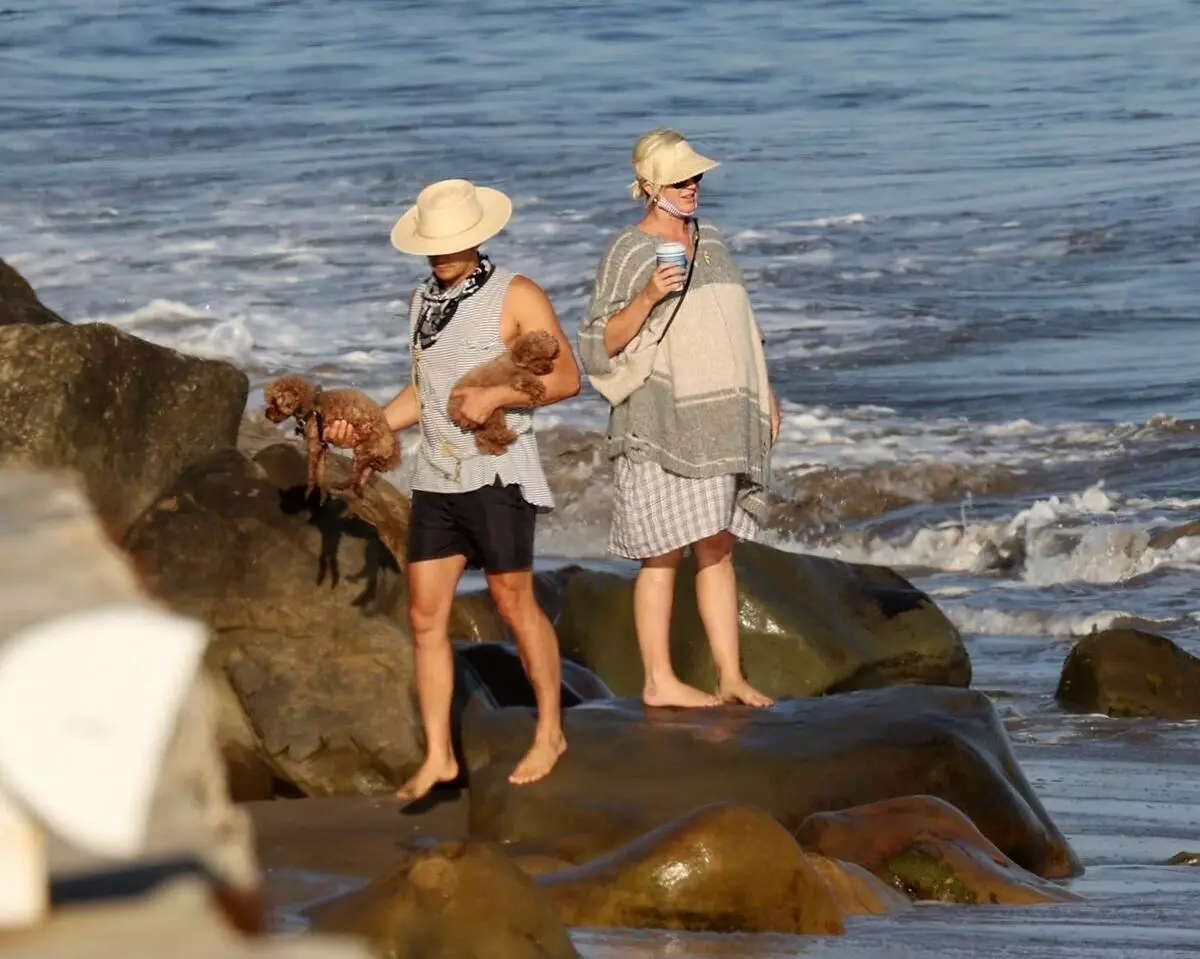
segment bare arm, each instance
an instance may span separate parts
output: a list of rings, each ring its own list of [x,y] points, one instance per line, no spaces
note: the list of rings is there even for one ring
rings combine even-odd
[[[410,382],[404,389],[385,405],[384,412],[389,426],[394,432],[406,429],[416,424],[419,419],[419,405],[414,385]]]
[[[551,372],[539,378],[544,387],[544,396],[536,404],[526,393],[506,384],[493,387],[456,387],[451,393],[454,420],[462,428],[471,429],[483,424],[495,410],[549,405],[578,394],[581,386],[580,372],[572,349],[561,328],[550,300],[537,284],[524,277],[516,276],[511,283],[505,297],[500,333],[505,343],[510,344],[517,336],[537,331],[549,333],[558,341],[560,349]]]
[[[517,276],[513,280],[506,295],[500,333],[508,344],[518,336],[537,331],[549,333],[558,341],[560,349],[551,372],[539,378],[545,389],[545,396],[538,405],[549,405],[577,395],[581,387],[580,371],[572,348],[561,327],[549,298],[537,284],[525,277]],[[496,388],[496,407],[529,407],[534,405],[525,393],[506,386]]]
[[[604,330],[604,344],[609,357],[616,356],[634,339],[658,302],[682,283],[686,272],[675,266],[665,266],[656,269],[641,292],[637,294],[627,306],[609,318]]]
[[[389,427],[395,432],[401,431],[417,424],[420,417],[420,404],[414,384],[410,378],[409,384],[387,403],[384,410]],[[410,311],[414,308],[419,291],[414,291],[410,303]]]

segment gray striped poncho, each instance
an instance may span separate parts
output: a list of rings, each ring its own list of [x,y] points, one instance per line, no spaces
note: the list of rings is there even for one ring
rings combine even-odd
[[[696,478],[738,474],[738,504],[760,522],[765,522],[770,471],[771,423],[769,385],[761,337],[741,273],[730,256],[719,230],[701,221],[693,278],[682,305],[657,351],[650,379],[610,413],[607,448],[610,459],[625,455],[633,462],[653,461],[672,473]],[[655,248],[659,239],[633,226],[616,235],[598,264],[595,289],[577,338],[584,371],[593,375],[608,373],[613,367],[603,341],[606,323],[642,290],[656,267]],[[643,337],[657,339],[675,307],[677,297],[669,296],[655,306],[641,330],[625,349],[637,349]]]

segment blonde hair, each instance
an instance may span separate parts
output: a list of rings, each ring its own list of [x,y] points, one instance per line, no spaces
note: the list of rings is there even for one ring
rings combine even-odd
[[[640,200],[649,205],[658,195],[664,184],[654,183],[638,173],[639,169],[649,169],[653,156],[663,149],[672,147],[687,141],[680,133],[670,128],[656,128],[642,135],[636,142],[631,152],[631,161],[637,178],[630,184],[630,195],[635,200]]]

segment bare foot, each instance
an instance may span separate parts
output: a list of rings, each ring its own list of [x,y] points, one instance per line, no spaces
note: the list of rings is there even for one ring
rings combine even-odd
[[[560,731],[556,734],[544,737],[537,737],[527,753],[516,766],[509,777],[509,782],[519,785],[536,781],[546,776],[554,767],[567,748],[566,740]]]
[[[738,702],[748,706],[762,708],[771,706],[775,702],[771,698],[753,688],[745,679],[740,678],[734,681],[720,686],[720,695],[723,702]]]
[[[420,799],[427,795],[436,784],[453,781],[458,775],[458,766],[456,760],[452,757],[447,760],[428,758],[416,773],[395,794],[396,799],[404,803],[409,803]]]
[[[702,691],[684,683],[673,676],[670,680],[647,683],[643,692],[643,701],[647,706],[658,707],[700,708],[717,706],[722,703],[719,697]]]

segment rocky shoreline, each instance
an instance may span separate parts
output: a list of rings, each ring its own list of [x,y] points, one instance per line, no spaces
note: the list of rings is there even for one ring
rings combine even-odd
[[[12,424],[0,442],[0,551],[12,596],[37,596],[5,609],[0,647],[26,623],[121,600],[168,609],[204,624],[211,638],[162,761],[144,849],[133,863],[116,864],[51,843],[51,878],[95,876],[88,901],[56,900],[41,925],[0,935],[12,955],[89,955],[89,937],[119,921],[131,955],[160,955],[173,933],[198,955],[578,956],[569,930],[615,927],[732,934],[842,935],[853,917],[889,916],[933,900],[960,908],[1077,902],[1067,884],[1084,866],[1023,771],[991,700],[971,687],[971,662],[961,636],[931,598],[893,570],[750,545],[737,552],[747,678],[780,701],[767,712],[732,707],[694,713],[643,708],[627,575],[572,565],[538,575],[538,595],[562,641],[568,754],[548,780],[515,788],[505,778],[530,734],[531,696],[503,627],[486,596],[467,594],[456,600],[456,732],[463,776],[420,810],[400,813],[389,795],[420,761],[421,735],[413,696],[404,574],[408,497],[377,476],[360,503],[306,499],[304,459],[296,441],[246,414],[250,383],[235,367],[162,349],[104,324],[71,325],[47,311],[17,274],[0,261],[0,395]],[[1183,678],[1200,664],[1161,637],[1118,631],[1081,640],[1067,662],[1057,698],[1067,710],[1200,718],[1200,695]],[[714,681],[686,573],[681,576],[671,643],[684,680],[706,687]],[[363,882],[292,917],[307,930],[298,938],[280,937],[281,921],[301,896],[270,869],[355,874]],[[201,864],[167,869],[129,893],[116,869],[162,863],[165,856]],[[583,440],[574,452],[579,483],[595,483]],[[330,841],[306,850],[296,836],[319,834],[328,821]]]

